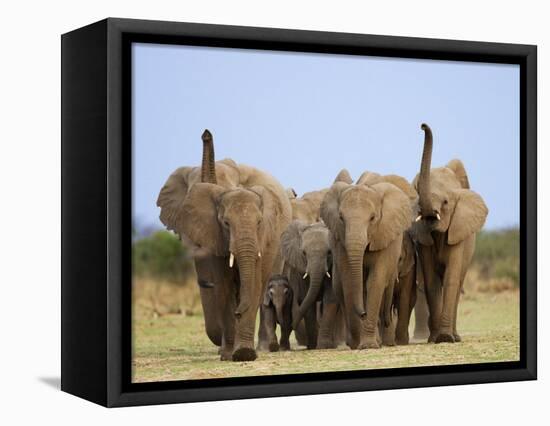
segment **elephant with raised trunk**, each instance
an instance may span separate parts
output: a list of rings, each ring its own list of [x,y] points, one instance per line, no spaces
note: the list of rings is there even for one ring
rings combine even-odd
[[[414,184],[419,195],[419,214],[415,222],[414,231],[424,278],[425,291],[430,313],[429,318],[430,337],[428,342],[460,342],[461,338],[457,331],[457,313],[460,294],[466,273],[471,262],[475,246],[476,234],[484,224],[489,211],[481,196],[470,189],[470,183],[463,163],[457,159],[451,160],[445,167],[431,168],[433,141],[432,131],[428,125],[422,124],[421,128],[425,133],[424,145],[420,172],[415,179]]]
[[[254,347],[254,336],[256,316],[266,283],[271,275],[281,271],[282,263],[279,251],[280,235],[290,222],[291,210],[288,198],[282,186],[272,177],[263,171],[229,160],[215,161],[212,135],[207,129],[203,134],[203,157],[201,167],[185,167],[178,169],[170,176],[160,192],[157,203],[161,209],[160,218],[167,228],[176,232],[192,249],[199,282],[213,284],[212,288],[201,287],[201,300],[203,307],[207,334],[214,344],[220,345],[221,360],[250,361],[257,357]]]
[[[321,217],[330,230],[333,259],[333,287],[339,298],[343,301],[348,330],[348,345],[353,349],[378,348],[377,330],[380,312],[383,311],[383,321],[386,328],[390,326],[394,287],[398,272],[398,263],[402,248],[403,233],[410,227],[412,214],[410,198],[397,186],[387,182],[381,182],[370,185],[361,183],[355,185],[342,182],[335,182],[327,193],[321,205]]]

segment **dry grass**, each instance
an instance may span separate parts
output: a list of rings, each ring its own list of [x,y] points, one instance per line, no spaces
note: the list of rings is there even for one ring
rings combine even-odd
[[[219,361],[216,347],[210,343],[204,332],[204,325],[196,283],[190,282],[183,286],[144,280],[134,282],[133,361],[133,381],[141,382],[195,379],[351,370],[508,361],[519,360],[519,293],[515,290],[492,292],[496,287],[480,281],[471,273],[460,305],[459,329],[464,341],[458,344],[433,344],[419,343],[398,347],[384,347],[378,350],[352,351],[343,346],[335,350],[322,350],[308,351],[297,347],[294,341],[292,352],[260,353],[257,361],[236,363]],[[482,290],[487,285],[487,291]]]

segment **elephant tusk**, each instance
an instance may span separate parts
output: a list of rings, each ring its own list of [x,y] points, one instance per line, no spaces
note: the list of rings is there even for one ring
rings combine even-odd
[[[258,258],[261,258],[261,253],[259,250],[258,254]]]
[[[420,216],[419,214],[415,220],[415,222],[417,222],[421,220],[422,219],[422,215],[420,213]]]
[[[305,279],[306,279],[308,275],[307,271],[306,274],[305,272],[302,278]]]
[[[436,213],[436,216],[437,220],[441,220],[441,218],[439,214],[440,213]]]
[[[329,278],[331,278],[331,276],[329,272],[327,270],[326,272],[326,276]]]
[[[234,263],[234,255],[231,251],[229,259],[229,267],[232,268]]]

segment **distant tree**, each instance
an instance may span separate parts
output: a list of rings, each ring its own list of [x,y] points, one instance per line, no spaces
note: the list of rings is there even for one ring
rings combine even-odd
[[[132,254],[133,272],[135,276],[162,279],[176,283],[182,283],[193,271],[192,260],[189,255],[189,251],[183,244],[175,234],[165,231],[157,231],[146,237],[134,241],[132,245],[133,247]]]

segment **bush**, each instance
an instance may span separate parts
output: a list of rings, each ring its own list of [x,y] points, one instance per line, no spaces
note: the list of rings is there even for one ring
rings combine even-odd
[[[133,242],[132,257],[133,273],[136,277],[160,279],[175,283],[183,283],[193,272],[193,266],[189,251],[183,244],[176,235],[166,231],[157,231],[146,237]]]
[[[473,262],[478,269],[482,278],[486,279],[490,279],[494,278],[498,279],[509,280],[517,287],[519,284],[519,251],[520,247],[519,234],[519,229],[514,228],[495,231],[483,231],[477,236],[476,247]]]

